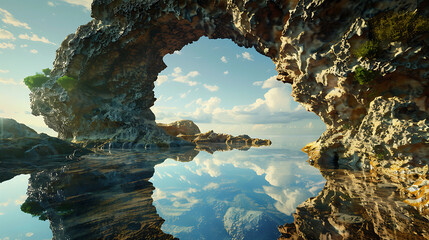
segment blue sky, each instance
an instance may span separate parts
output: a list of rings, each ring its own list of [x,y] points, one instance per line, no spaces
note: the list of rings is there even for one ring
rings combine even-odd
[[[253,49],[240,48],[229,40],[210,40],[204,37],[198,41],[164,57],[167,68],[160,74],[155,86],[155,94],[158,100],[152,109],[157,117],[157,122],[169,122],[181,119],[190,119],[195,121],[203,131],[213,130],[235,134],[248,134],[258,137],[285,134],[320,134],[324,129],[324,125],[315,114],[307,112],[290,97],[291,87],[275,81],[275,66],[270,59],[259,54]],[[29,91],[22,83],[23,78],[47,67],[51,68],[55,57],[55,51],[67,35],[74,32],[78,26],[86,23],[91,20],[89,8],[91,0],[19,0],[2,0],[0,4],[0,116],[13,118],[33,128],[37,131],[55,135],[57,134],[45,126],[42,118],[31,115],[29,100]]]

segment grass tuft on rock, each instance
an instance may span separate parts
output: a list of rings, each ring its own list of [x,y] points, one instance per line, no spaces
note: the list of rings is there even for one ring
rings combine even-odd
[[[354,76],[355,80],[359,82],[360,85],[365,85],[371,82],[379,77],[379,73],[375,71],[371,70],[369,70],[361,66],[358,66],[355,70],[355,74]]]

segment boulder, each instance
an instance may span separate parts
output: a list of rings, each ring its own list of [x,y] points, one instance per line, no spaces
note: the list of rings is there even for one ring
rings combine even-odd
[[[198,127],[193,121],[189,120],[180,120],[170,123],[166,124],[162,123],[158,123],[157,126],[161,128],[168,134],[174,136],[181,135],[179,134],[186,135],[193,135],[201,133],[200,129]]]

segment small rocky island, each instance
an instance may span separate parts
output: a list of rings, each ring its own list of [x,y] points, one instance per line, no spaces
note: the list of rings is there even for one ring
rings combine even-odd
[[[267,146],[271,145],[271,141],[267,139],[252,138],[247,135],[232,136],[231,134],[216,133],[212,130],[205,133],[201,133],[200,129],[193,121],[189,120],[180,120],[168,124],[158,123],[157,126],[161,128],[168,134],[172,136],[177,137],[189,142],[196,144],[196,150],[201,150],[206,151],[212,153],[215,151],[225,151],[234,149],[245,150],[249,149],[250,147],[254,147]]]

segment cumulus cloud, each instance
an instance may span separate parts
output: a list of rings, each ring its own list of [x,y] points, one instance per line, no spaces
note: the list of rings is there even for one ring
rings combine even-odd
[[[223,56],[222,55],[221,60],[223,63],[228,63],[228,61],[225,56]]]
[[[174,67],[174,71],[171,75],[174,77],[173,80],[174,81],[187,84],[190,86],[194,86],[198,84],[198,82],[189,80],[192,78],[194,78],[199,75],[199,72],[197,71],[192,71],[186,74],[187,75],[182,75],[182,70],[180,67],[176,67],[175,69]]]
[[[182,52],[177,50],[176,51],[175,50],[173,54],[180,55],[182,54]]]
[[[217,189],[219,188],[219,184],[217,183],[212,183],[214,182],[210,183],[203,187],[203,190],[210,190]]]
[[[11,43],[0,43],[0,49],[15,49],[15,45]]]
[[[5,39],[14,40],[15,38],[12,33],[4,29],[1,29],[0,27],[0,39]]]
[[[221,98],[213,97],[208,100],[199,99],[195,102],[196,106],[196,110],[190,113],[186,112],[178,113],[178,117],[183,118],[188,118],[203,123],[223,123],[228,124],[240,122],[240,123],[259,124],[286,123],[304,119],[315,119],[315,116],[306,112],[304,108],[294,102],[291,96],[291,87],[280,82],[278,84],[273,76],[259,85],[269,90],[264,95],[264,97],[256,99],[252,104],[236,106],[231,109],[220,108]]]
[[[166,75],[160,75],[157,77],[156,84],[158,86],[159,86],[163,84],[163,83],[168,81],[168,76]]]
[[[91,5],[93,0],[61,0],[72,5],[81,6],[85,7],[87,10],[91,10]]]
[[[37,54],[38,52],[38,50],[34,49],[32,49],[31,48],[30,53]]]
[[[244,52],[243,54],[242,52],[242,57],[247,60],[252,61],[254,61],[253,56],[248,52]]]
[[[21,27],[27,29],[31,29],[27,23],[23,22],[20,21],[15,18],[11,13],[4,9],[0,8],[0,13],[1,19],[5,24],[9,24],[16,27]]]
[[[26,33],[27,34],[20,34],[18,37],[21,39],[28,40],[32,41],[45,43],[48,44],[56,45],[56,44],[50,41],[46,38],[44,37],[40,37],[35,34],[32,34],[32,36],[30,36]]]
[[[34,234],[35,233],[29,232],[24,235],[27,237],[32,237]]]
[[[19,83],[15,82],[16,81],[12,78],[7,79],[5,78],[1,78],[0,76],[0,84],[12,85],[16,85]]]
[[[229,71],[224,71],[224,75],[230,74],[229,73]]]
[[[216,85],[210,85],[204,84],[203,86],[208,90],[212,92],[215,92],[219,90],[219,87]]]
[[[52,2],[50,1],[49,0],[47,4],[52,7],[54,7],[56,5]]]

